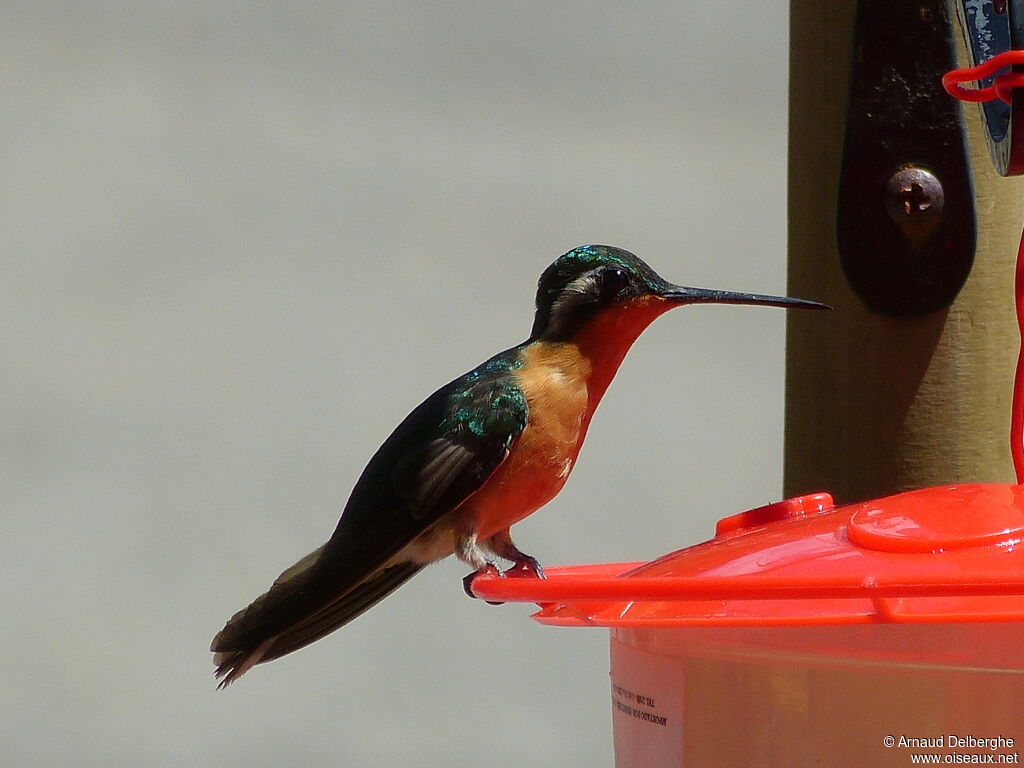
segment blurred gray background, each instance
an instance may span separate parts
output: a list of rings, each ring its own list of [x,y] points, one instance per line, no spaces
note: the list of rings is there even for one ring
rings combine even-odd
[[[669,279],[689,285],[784,292],[787,6],[770,0],[735,2],[310,3],[138,2],[4,3],[0,12],[0,250],[0,452],[3,629],[0,633],[0,764],[7,766],[591,766],[612,764],[606,631],[541,628],[522,604],[493,607],[464,597],[460,562],[438,563],[353,625],[288,658],[257,668],[226,692],[215,693],[208,642],[229,615],[266,588],[279,571],[326,539],[364,462],[402,417],[436,387],[529,333],[536,277],[551,260],[580,242],[610,243],[636,251]],[[572,479],[558,499],[516,528],[518,543],[546,564],[645,559],[710,537],[715,519],[780,497],[784,312],[738,307],[698,307],[664,316],[636,344],[602,405]]]

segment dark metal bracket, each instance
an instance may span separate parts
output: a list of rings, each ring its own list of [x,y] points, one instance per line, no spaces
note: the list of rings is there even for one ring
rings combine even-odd
[[[1024,48],[1024,0],[949,0],[948,5],[956,16],[963,36],[971,66],[975,66],[1009,50]],[[1024,174],[1024,100],[1014,95],[1012,106],[998,99],[981,104],[981,113],[990,154],[997,171],[1003,176]],[[979,87],[990,87],[994,78],[989,77],[979,81]]]
[[[941,88],[941,75],[956,66],[950,17],[945,3],[940,0],[910,2],[887,0],[858,0],[845,139],[837,202],[837,237],[840,260],[849,284],[873,311],[893,317],[922,316],[949,307],[963,285],[973,264],[976,238],[973,194],[959,105]]]

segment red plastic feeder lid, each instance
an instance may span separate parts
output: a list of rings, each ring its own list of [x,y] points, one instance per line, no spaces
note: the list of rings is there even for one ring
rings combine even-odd
[[[542,623],[573,626],[791,625],[902,622],[1024,621],[1024,485],[976,484],[931,488],[836,508],[828,494],[817,494],[784,501],[720,520],[713,540],[682,549],[645,564],[627,563],[550,568],[547,579],[479,577],[473,581],[473,593],[485,600],[535,602],[543,609],[533,617]]]

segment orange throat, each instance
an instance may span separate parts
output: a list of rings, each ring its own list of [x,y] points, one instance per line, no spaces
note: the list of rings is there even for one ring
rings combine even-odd
[[[652,297],[608,311],[593,320],[569,341],[550,342],[539,340],[522,348],[522,366],[515,371],[517,382],[527,401],[529,413],[527,425],[505,461],[462,512],[472,521],[469,527],[483,540],[504,531],[549,501],[564,485],[575,463],[595,410],[629,348],[644,329],[658,316],[674,305]]]
[[[646,296],[639,299],[606,311],[584,326],[569,343],[576,347],[581,355],[589,361],[591,368],[588,385],[589,395],[588,420],[599,403],[629,349],[643,331],[658,317],[676,305],[657,296]]]

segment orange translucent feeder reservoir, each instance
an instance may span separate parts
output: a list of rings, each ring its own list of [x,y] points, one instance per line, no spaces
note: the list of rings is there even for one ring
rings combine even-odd
[[[949,737],[996,738],[980,751],[1009,755],[1024,750],[1024,562],[1024,485],[973,484],[930,488],[836,508],[826,493],[792,499],[721,519],[714,538],[648,562],[551,568],[546,579],[479,577],[471,584],[475,595],[486,600],[538,602],[537,621],[550,625],[609,627],[611,634],[611,689],[616,766],[874,766],[911,764],[911,753],[961,754],[971,750]],[[940,745],[915,750],[912,743]]]

